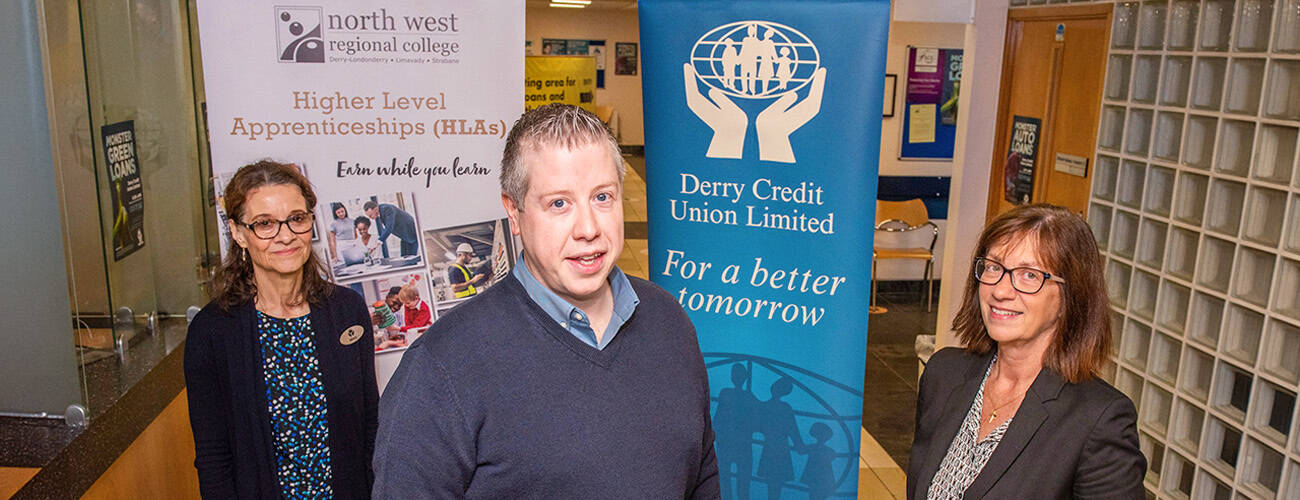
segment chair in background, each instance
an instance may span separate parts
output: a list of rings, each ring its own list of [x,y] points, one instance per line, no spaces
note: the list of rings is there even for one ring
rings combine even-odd
[[[603,105],[596,105],[594,112],[601,121],[604,122],[616,139],[621,142],[620,118],[616,110],[613,106]]]
[[[873,251],[872,289],[870,313],[885,313],[885,308],[876,306],[877,279],[876,264],[878,260],[893,259],[912,259],[925,261],[926,298],[927,312],[931,311],[933,290],[933,252],[939,231],[937,225],[930,221],[924,201],[918,198],[910,200],[894,202],[877,200],[875,230],[891,233],[907,233],[922,230],[928,225],[931,229],[931,239],[928,248],[916,247],[886,247],[874,246]]]

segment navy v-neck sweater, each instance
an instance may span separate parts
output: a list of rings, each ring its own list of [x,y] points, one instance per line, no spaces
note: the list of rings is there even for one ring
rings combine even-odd
[[[693,327],[677,302],[663,290],[645,281],[628,277],[642,302],[604,351],[587,346],[548,317],[512,275],[438,320],[407,352],[381,399],[379,428],[374,461],[376,498],[617,498],[622,499],[719,498],[706,372]]]

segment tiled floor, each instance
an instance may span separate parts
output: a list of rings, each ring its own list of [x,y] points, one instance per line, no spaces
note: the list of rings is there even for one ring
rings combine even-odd
[[[915,405],[918,386],[918,366],[914,342],[919,334],[934,334],[937,313],[925,311],[924,303],[916,300],[921,294],[914,288],[893,293],[881,292],[877,299],[878,303],[887,307],[890,312],[871,316],[869,320],[866,370],[864,388],[863,426],[902,468],[906,469],[915,423]]]
[[[891,312],[871,317],[869,325],[868,355],[864,393],[863,426],[859,480],[859,498],[874,499],[905,498],[906,477],[901,465],[905,468],[913,431],[917,374],[917,365],[913,347],[917,333],[934,333],[935,314],[924,312],[924,303],[915,303],[920,294],[914,291],[902,290],[897,293],[883,294],[877,300]],[[625,247],[617,263],[628,274],[648,279],[648,254],[644,157],[626,156],[629,167],[624,183]]]
[[[639,157],[626,157],[630,167],[624,180],[624,193],[623,202],[625,225],[625,245],[617,264],[624,272],[648,280],[648,244],[646,226],[647,215],[646,204],[646,188],[644,180],[644,160]]]

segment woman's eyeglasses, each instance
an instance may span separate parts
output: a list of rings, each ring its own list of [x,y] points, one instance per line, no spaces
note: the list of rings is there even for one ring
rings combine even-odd
[[[1064,284],[1065,280],[1046,272],[1030,267],[1007,268],[999,262],[986,258],[981,257],[974,260],[974,276],[980,283],[992,286],[998,284],[1006,274],[1011,274],[1011,286],[1017,291],[1028,294],[1037,294],[1049,280]]]
[[[275,238],[280,232],[282,227],[288,226],[289,230],[295,234],[305,234],[313,230],[314,215],[309,212],[298,212],[290,215],[287,219],[279,220],[267,217],[255,219],[251,222],[242,224],[260,239],[269,240]]]

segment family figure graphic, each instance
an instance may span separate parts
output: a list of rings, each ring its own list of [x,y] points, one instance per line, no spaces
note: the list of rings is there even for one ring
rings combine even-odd
[[[793,380],[787,377],[778,378],[771,386],[769,400],[759,401],[747,386],[750,379],[750,372],[744,364],[736,363],[731,366],[731,380],[734,386],[721,389],[717,396],[717,406],[713,419],[716,435],[715,442],[721,482],[721,490],[723,499],[750,499],[750,482],[757,480],[765,484],[769,499],[779,499],[786,482],[795,479],[793,454],[798,453],[807,456],[805,467],[798,481],[807,487],[809,499],[825,499],[834,492],[836,485],[832,462],[837,454],[827,443],[834,436],[831,427],[821,422],[813,423],[808,431],[814,442],[806,443],[799,431],[795,419],[795,413],[790,404],[781,400],[793,391]],[[752,462],[755,432],[762,435],[757,470]]]
[[[761,161],[792,163],[796,161],[791,135],[819,113],[828,68],[822,67],[816,47],[805,35],[790,27],[766,21],[741,21],[720,26],[703,35],[692,49],[690,60],[683,65],[686,106],[714,132],[705,156],[711,158],[741,159],[744,155],[746,137],[752,121],[746,110],[753,111],[753,107],[737,105],[731,98],[759,101],[772,100],[752,119]],[[796,93],[805,86],[810,90],[802,97]],[[709,88],[702,92],[697,83],[697,79]]]
[[[746,36],[739,42],[727,37],[720,41],[725,47],[721,56],[722,72],[720,76],[723,85],[732,90],[747,95],[763,95],[769,93],[768,84],[774,77],[777,83],[771,90],[785,90],[794,73],[795,61],[791,56],[789,47],[781,47],[779,51],[773,37],[776,31],[771,28],[764,29],[762,38],[758,38],[758,26],[750,23],[746,28]]]

